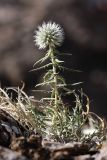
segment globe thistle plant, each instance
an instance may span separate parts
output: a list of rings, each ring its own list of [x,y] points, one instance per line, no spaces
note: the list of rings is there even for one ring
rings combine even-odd
[[[58,58],[60,54],[57,50],[57,47],[62,45],[64,38],[64,32],[60,25],[59,25],[55,23],[49,22],[47,23],[43,23],[43,25],[38,27],[34,37],[35,45],[37,45],[39,49],[47,49],[45,56],[36,62],[34,65],[40,64],[40,65],[48,59],[49,63],[41,66],[38,68],[32,70],[48,69],[43,78],[43,82],[39,84],[36,85],[36,87],[41,86],[48,85],[50,88],[49,94],[50,93],[49,97],[45,97],[41,99],[42,102],[46,102],[44,104],[44,112],[42,115],[42,117],[37,115],[36,117],[40,117],[38,119],[37,118],[39,126],[38,127],[45,136],[47,135],[52,138],[56,141],[65,142],[73,141],[92,142],[93,137],[97,136],[100,141],[104,136],[104,124],[102,119],[97,116],[92,116],[96,114],[89,112],[89,100],[87,96],[81,91],[79,96],[74,90],[69,89],[68,86],[71,86],[75,84],[66,84],[65,79],[61,76],[60,75],[60,71],[62,70],[66,70],[77,71],[63,66],[64,61],[62,61]],[[67,105],[63,103],[61,90],[63,90],[66,95],[71,95],[72,93],[75,98],[75,107],[73,107],[72,111],[70,111],[68,106]],[[90,122],[91,118],[93,123],[94,121],[95,132],[93,132],[90,136],[90,132],[89,134],[85,135],[84,129],[86,126],[86,121]],[[83,110],[83,105],[84,107],[83,100],[85,96],[85,103],[86,111]],[[86,103],[87,100],[87,105]],[[42,118],[42,123],[41,121]]]
[[[43,25],[38,27],[38,30],[36,32],[35,36],[34,36],[36,44],[39,48],[39,49],[43,49],[47,48],[48,49],[47,53],[43,59],[42,59],[35,63],[37,64],[39,62],[43,62],[47,59],[49,58],[50,59],[50,63],[44,66],[42,66],[42,68],[51,66],[52,68],[45,74],[44,79],[44,83],[38,85],[46,85],[46,84],[51,86],[52,92],[52,97],[50,97],[54,99],[54,106],[57,107],[58,101],[58,96],[59,98],[58,91],[58,80],[62,78],[58,76],[57,69],[62,66],[59,65],[59,64],[64,62],[59,60],[58,59],[56,56],[57,52],[56,50],[56,47],[61,45],[64,39],[64,34],[63,29],[60,27],[61,26],[55,23],[49,22],[46,24],[47,23],[43,23]],[[41,66],[40,68],[37,69],[41,69]]]
[[[63,30],[60,26],[61,25],[55,24],[57,23],[48,22],[47,24],[45,23],[42,24],[42,26],[39,26],[37,32],[36,30],[36,35],[34,36],[35,40],[36,43],[35,43],[39,48],[40,49],[45,49],[45,48],[50,46],[51,47],[61,46],[62,43],[64,39]]]

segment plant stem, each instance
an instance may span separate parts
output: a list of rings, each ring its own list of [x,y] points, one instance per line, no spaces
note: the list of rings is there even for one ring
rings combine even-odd
[[[52,64],[53,64],[53,68],[54,82],[54,96],[55,100],[54,104],[57,109],[58,105],[58,93],[57,82],[58,84],[57,75],[57,70],[55,61],[54,50],[52,47],[50,47],[50,51],[51,55],[50,53]]]
[[[55,75],[53,77],[54,85],[52,87],[54,93],[53,97],[54,95],[54,113],[52,123],[54,127],[56,124],[56,120],[58,117],[60,124],[61,129],[60,132],[60,136],[61,136],[63,128],[62,120],[60,114],[58,110],[59,110],[59,101],[58,103],[59,99],[60,95],[59,97],[58,86],[58,81],[57,70],[57,66],[55,54],[54,48],[50,46],[49,50],[50,54],[50,59],[52,63],[52,69],[53,73],[51,74]],[[57,125],[55,128],[57,129]]]

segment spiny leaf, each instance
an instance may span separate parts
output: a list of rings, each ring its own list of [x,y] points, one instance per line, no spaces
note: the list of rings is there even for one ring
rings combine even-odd
[[[72,56],[72,54],[70,53],[68,53],[64,52],[66,53],[62,52],[61,53],[58,51],[56,51],[57,55],[68,56]]]
[[[42,92],[47,93],[51,93],[52,91],[40,90],[31,90],[34,92]]]
[[[73,95],[75,91],[76,90],[71,90],[65,87],[63,87],[63,91],[64,90],[67,92],[65,93],[63,94],[65,95]]]
[[[54,81],[47,81],[49,82],[45,82],[37,84],[35,87],[42,86],[47,84],[51,85],[49,84],[54,83]]]
[[[45,61],[49,58],[49,53],[48,53],[44,56],[46,57],[41,58],[41,59],[34,63],[33,67],[39,63],[43,63]]]
[[[78,85],[84,82],[77,82],[79,83],[67,84],[59,84],[56,86],[60,87],[71,86]]]
[[[52,66],[52,63],[48,63],[50,64],[47,64],[38,68],[30,70],[32,71],[36,71],[47,68],[47,67]]]
[[[58,63],[63,63],[65,62],[58,59],[56,59],[54,60]]]
[[[55,98],[49,98],[45,97],[47,98],[42,98],[41,101],[48,100],[55,100]]]
[[[76,82],[78,83],[73,83],[72,86],[78,85],[84,83],[82,82]]]
[[[61,82],[63,83],[61,84],[66,84],[64,78],[60,76],[57,76],[58,80]]]
[[[81,72],[83,71],[72,69],[65,67],[61,66],[57,66],[60,68],[58,69],[66,70],[74,72]]]
[[[52,70],[50,70],[44,75],[43,80],[44,78],[44,82],[47,81],[49,81],[53,79],[54,77]]]

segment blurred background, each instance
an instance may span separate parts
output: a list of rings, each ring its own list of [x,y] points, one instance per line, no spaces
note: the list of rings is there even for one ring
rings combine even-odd
[[[31,91],[41,78],[42,72],[28,72],[31,70],[34,62],[44,55],[44,51],[39,51],[34,44],[33,40],[34,32],[38,25],[39,25],[44,21],[53,21],[59,24],[64,28],[65,34],[65,41],[60,51],[72,53],[72,57],[66,57],[65,59],[67,66],[76,69],[82,70],[82,73],[67,73],[63,75],[68,81],[75,82],[81,81],[84,82],[83,84],[78,86],[79,89],[83,88],[84,92],[89,96],[90,102],[91,110],[97,113],[102,116],[107,116],[107,57],[107,0],[48,0],[0,0],[0,82],[2,87],[15,86],[22,86],[21,81],[25,81],[25,91],[29,94],[33,94]],[[36,98],[36,93],[34,93]]]

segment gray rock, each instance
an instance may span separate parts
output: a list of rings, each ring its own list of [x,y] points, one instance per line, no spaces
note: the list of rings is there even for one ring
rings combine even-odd
[[[12,138],[16,137],[23,136],[26,134],[29,134],[29,131],[22,126],[12,117],[6,112],[1,109],[0,110],[0,145],[7,147],[9,147],[9,146],[11,142]]]
[[[0,146],[0,160],[29,160],[25,157],[20,155],[16,152],[6,148]]]

